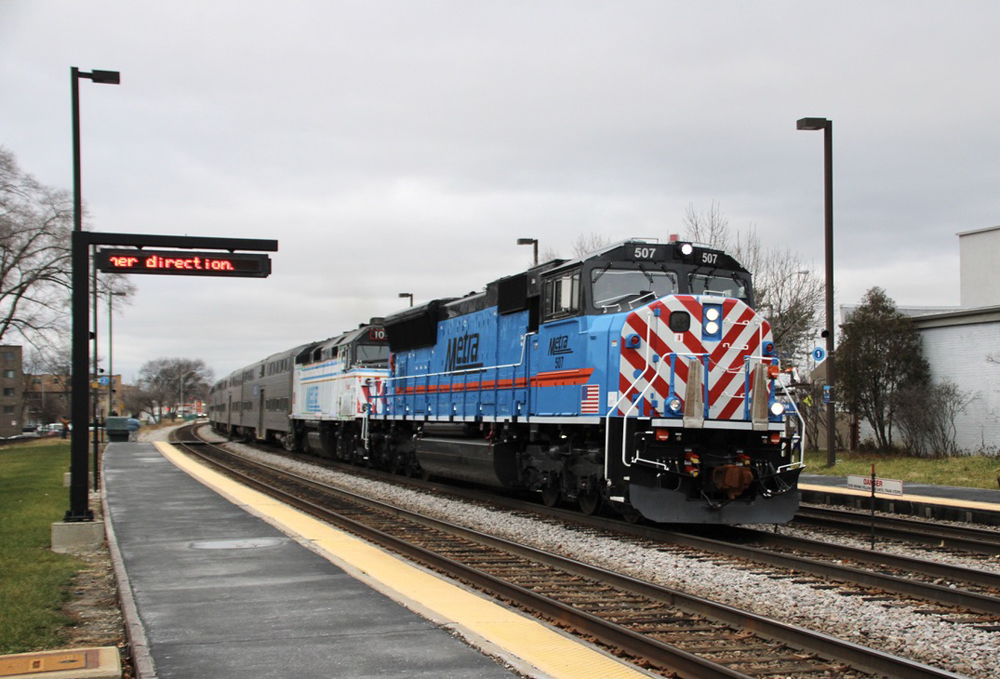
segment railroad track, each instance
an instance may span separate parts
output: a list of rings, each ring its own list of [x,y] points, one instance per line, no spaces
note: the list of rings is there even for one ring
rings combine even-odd
[[[874,518],[874,530],[878,539],[890,539],[934,546],[938,548],[993,556],[1000,555],[1000,530],[938,523],[876,514]],[[804,506],[797,512],[793,524],[833,529],[864,536],[871,535],[873,516],[862,512],[815,506]]]
[[[213,446],[191,446],[246,482],[392,550],[470,584],[605,645],[648,666],[691,677],[842,676],[955,677],[951,673],[737,609],[464,528],[424,517],[272,468],[264,468]]]
[[[721,565],[727,559],[739,569],[754,565],[772,569],[767,575],[774,578],[796,578],[798,582],[825,589],[837,582],[840,594],[884,601],[886,606],[892,606],[905,599],[949,623],[969,625],[980,631],[1000,631],[1000,574],[985,570],[969,568],[773,532],[739,527],[710,527],[706,530],[716,537],[704,536],[704,530],[680,531],[653,525],[633,525],[618,519],[582,515],[574,511],[546,507],[520,497],[498,495],[491,490],[487,495],[478,489],[418,480],[306,456],[281,454],[307,463],[410,487],[444,493],[467,500],[548,517],[564,522],[604,531],[610,536],[628,535],[653,542],[660,548],[666,545],[690,551],[692,558],[712,558]]]

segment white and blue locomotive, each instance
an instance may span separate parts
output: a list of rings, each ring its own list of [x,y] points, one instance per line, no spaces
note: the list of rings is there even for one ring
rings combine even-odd
[[[547,505],[570,500],[591,514],[604,504],[629,517],[672,523],[747,523],[788,521],[798,507],[797,479],[803,463],[786,431],[785,414],[774,383],[778,373],[769,324],[753,310],[751,275],[725,252],[684,242],[656,243],[628,240],[573,261],[556,260],[487,284],[484,291],[455,299],[439,299],[401,312],[328,341],[296,348],[288,381],[292,399],[284,432],[254,432],[258,438],[281,438],[287,446],[401,471],[465,480],[491,486],[537,491]],[[346,392],[337,397],[313,388],[324,381],[341,381]],[[336,365],[322,346],[347,347],[347,359]],[[367,362],[355,358],[357,346],[377,346]]]

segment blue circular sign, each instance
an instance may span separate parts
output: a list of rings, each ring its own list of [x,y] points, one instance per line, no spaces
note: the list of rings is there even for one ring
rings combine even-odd
[[[812,355],[813,359],[817,362],[822,362],[825,358],[826,354],[823,348],[818,347],[813,350]]]

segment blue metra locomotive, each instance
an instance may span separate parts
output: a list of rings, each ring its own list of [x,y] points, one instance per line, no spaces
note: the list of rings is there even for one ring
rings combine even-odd
[[[575,502],[588,514],[606,505],[628,518],[673,523],[733,523],[786,522],[798,507],[797,479],[803,463],[786,431],[786,415],[775,384],[779,371],[768,323],[754,311],[751,275],[723,251],[686,242],[652,243],[632,239],[572,261],[556,260],[489,283],[483,291],[462,297],[436,300],[372,322],[389,344],[385,366],[342,366],[341,380],[354,371],[351,406],[324,404],[305,418],[291,407],[287,440],[293,445],[397,470],[540,493],[544,503]],[[308,376],[308,364],[299,363],[290,378],[295,386]]]

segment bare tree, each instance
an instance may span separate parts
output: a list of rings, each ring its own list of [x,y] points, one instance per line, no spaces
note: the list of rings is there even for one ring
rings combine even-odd
[[[65,351],[64,342],[71,288],[71,236],[73,225],[72,196],[66,191],[46,187],[20,169],[13,154],[0,146],[0,342],[9,333],[17,334],[29,344],[46,353]],[[131,295],[135,287],[122,276],[107,276],[100,279],[98,293],[101,300],[109,289]]]
[[[581,258],[592,252],[602,249],[611,243],[610,239],[603,235],[592,232],[589,234],[580,234],[577,238],[573,245],[573,256]]]
[[[692,241],[709,245],[728,252],[732,235],[728,220],[722,212],[720,206],[713,201],[708,210],[698,213],[692,203],[688,205],[685,216],[682,222],[685,230],[686,238]],[[751,262],[741,262],[749,268]]]
[[[754,225],[750,225],[746,231],[734,233],[719,205],[713,202],[708,210],[700,213],[690,205],[683,221],[687,238],[728,252],[754,275],[755,305],[771,324],[774,341],[779,356],[796,364],[803,365],[812,339],[818,332],[820,311],[824,302],[825,282],[791,249],[764,248]]]
[[[143,407],[156,415],[157,419],[162,417],[163,406],[182,405],[181,400],[186,401],[192,399],[206,400],[214,375],[213,371],[200,359],[168,358],[159,358],[145,363],[140,369],[138,379],[139,394],[144,402]]]
[[[21,171],[12,153],[0,146],[0,340],[11,331],[30,341],[34,337],[56,334],[63,327],[70,283],[70,235],[72,227],[72,200],[68,193],[43,186],[31,176]]]
[[[961,388],[949,378],[930,385],[910,386],[901,390],[897,396],[897,423],[905,446],[912,453],[919,456],[947,457],[958,453],[956,420],[979,396]]]

